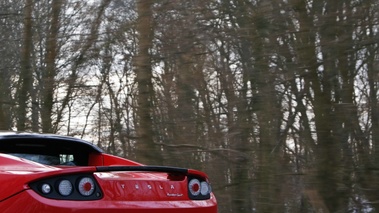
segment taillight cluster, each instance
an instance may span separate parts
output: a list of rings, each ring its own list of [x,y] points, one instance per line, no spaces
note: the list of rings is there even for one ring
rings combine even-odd
[[[65,200],[97,200],[102,198],[102,193],[99,186],[91,174],[78,174],[76,175],[72,175],[60,177],[54,177],[39,181],[31,183],[30,186],[33,190],[42,196],[47,198]]]
[[[195,177],[190,177],[188,183],[188,190],[189,198],[195,200],[202,200],[209,199],[210,197],[211,191],[211,187],[209,183],[205,180]]]

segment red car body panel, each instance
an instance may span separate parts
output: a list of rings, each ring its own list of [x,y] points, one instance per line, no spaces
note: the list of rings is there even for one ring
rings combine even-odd
[[[84,166],[50,166],[6,154],[0,154],[0,212],[36,212],[40,213],[47,212],[61,213],[66,212],[84,213],[89,212],[123,212],[138,213],[142,212],[163,213],[194,213],[217,213],[217,202],[214,194],[210,192],[210,197],[205,199],[194,199],[189,196],[188,187],[190,178],[197,177],[208,182],[207,174],[196,170],[165,167],[148,166],[126,159],[104,153],[96,149],[92,152],[92,148],[88,148],[88,164]],[[101,195],[97,200],[76,200],[54,199],[42,196],[31,185],[36,182],[40,182],[49,179],[81,174],[91,175],[100,189]],[[0,133],[0,152],[2,139]],[[44,135],[40,137],[50,137]]]
[[[124,213],[126,212],[131,213],[179,213],[213,213],[217,212],[217,205],[215,199],[211,199],[202,201],[126,201],[115,201],[111,200],[103,201],[80,201],[82,202],[75,201],[59,200],[61,201],[52,200],[41,197],[31,190],[26,190],[0,203],[0,208],[2,213],[55,213],[70,213],[68,212],[77,213]]]
[[[31,161],[9,155],[0,153],[0,180],[1,186],[0,199],[0,203],[8,197],[10,197],[24,190],[29,189],[27,183],[42,178],[52,176],[63,175],[67,174],[78,173],[95,172],[97,168],[93,167],[68,167],[63,169],[56,167],[48,166]]]

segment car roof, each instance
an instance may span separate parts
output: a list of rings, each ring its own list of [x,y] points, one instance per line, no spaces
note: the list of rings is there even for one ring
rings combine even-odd
[[[20,148],[24,148],[39,149],[39,147],[43,147],[47,150],[66,151],[72,150],[81,151],[89,153],[92,152],[99,153],[103,153],[103,150],[96,146],[84,140],[78,138],[66,136],[62,136],[53,134],[46,134],[25,132],[7,131],[0,131],[0,153],[2,150],[9,150],[13,149],[16,151]]]

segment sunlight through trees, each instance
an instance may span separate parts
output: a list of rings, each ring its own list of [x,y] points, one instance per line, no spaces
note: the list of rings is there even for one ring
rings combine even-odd
[[[57,133],[90,139],[107,152],[150,164],[162,164],[201,169],[209,174],[220,205],[220,212],[248,213],[253,212],[372,212],[379,210],[377,194],[379,187],[379,121],[378,84],[379,80],[378,23],[378,2],[370,0],[338,0],[334,1],[290,0],[195,0],[189,1],[167,0],[99,0],[95,1],[63,0],[34,0],[12,1],[0,0],[0,95],[0,129]]]

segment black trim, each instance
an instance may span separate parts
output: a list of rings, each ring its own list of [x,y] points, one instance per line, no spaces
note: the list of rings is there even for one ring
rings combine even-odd
[[[45,155],[58,157],[62,154],[74,156],[75,165],[80,166],[88,166],[89,155],[92,153],[104,153],[101,149],[87,141],[78,138],[66,136],[62,136],[53,134],[27,133],[28,132],[8,132],[0,131],[0,152],[4,153],[15,154],[28,154]]]
[[[46,141],[52,141],[58,143],[69,143],[81,145],[87,149],[93,151],[91,152],[103,153],[104,151],[90,142],[77,138],[68,136],[64,136],[53,134],[34,133],[28,132],[20,132],[4,131],[0,131],[0,144],[15,143],[21,143],[16,141],[23,141],[22,144],[30,144],[30,146],[33,146],[33,143],[29,140],[35,141],[39,140]],[[11,140],[13,141],[8,141]]]
[[[195,196],[190,193],[190,189],[188,188],[188,194],[189,198],[193,200],[205,200],[210,199],[211,190],[212,190],[210,185],[208,182],[209,188],[210,186],[210,191],[205,195],[200,194],[196,196]],[[188,187],[189,187],[189,182],[193,179],[197,179],[201,182],[206,181],[205,179],[193,176],[189,176],[188,179],[188,184],[187,182]]]
[[[188,174],[188,169],[176,167],[158,166],[98,166],[96,167],[97,171],[98,172],[102,172],[121,171],[132,171],[151,172],[161,172],[174,173],[178,173],[186,175]]]
[[[37,193],[41,196],[46,198],[60,200],[100,200],[103,196],[103,192],[102,192],[100,187],[96,180],[93,176],[92,174],[76,174],[72,175],[68,175],[56,177],[49,178],[30,183],[29,186]],[[91,178],[95,185],[95,189],[92,195],[88,196],[84,196],[80,194],[78,188],[78,184],[80,179],[84,178],[85,177]],[[58,185],[61,180],[69,180],[73,187],[73,191],[70,195],[66,196],[61,195],[58,191]],[[41,188],[43,184],[48,184],[52,187],[50,193],[46,194],[42,192]]]

